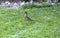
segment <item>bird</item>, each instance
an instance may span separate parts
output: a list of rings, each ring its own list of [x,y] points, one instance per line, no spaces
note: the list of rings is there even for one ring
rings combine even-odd
[[[26,10],[24,16],[24,17],[26,21],[32,21],[32,19],[28,16],[28,12]]]

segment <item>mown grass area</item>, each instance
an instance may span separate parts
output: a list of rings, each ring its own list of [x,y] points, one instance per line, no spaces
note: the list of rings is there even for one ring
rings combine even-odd
[[[35,8],[29,9],[31,8],[27,9],[24,9],[20,8],[17,10],[4,10],[0,9],[0,38],[60,38],[60,6],[53,6],[55,7],[51,7],[39,8]],[[29,15],[34,21],[25,21],[24,18],[24,11],[27,11]]]

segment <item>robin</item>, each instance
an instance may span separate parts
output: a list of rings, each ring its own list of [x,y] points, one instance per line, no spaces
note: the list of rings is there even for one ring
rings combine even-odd
[[[31,21],[33,20],[29,17],[27,12],[25,10],[25,15],[24,16],[25,20],[30,21]]]

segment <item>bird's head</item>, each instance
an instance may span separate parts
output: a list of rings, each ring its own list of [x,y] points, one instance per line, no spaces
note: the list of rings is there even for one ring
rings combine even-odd
[[[25,14],[27,14],[27,11],[25,11]]]

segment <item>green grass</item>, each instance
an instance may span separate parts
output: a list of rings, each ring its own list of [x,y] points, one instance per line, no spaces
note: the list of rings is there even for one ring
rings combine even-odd
[[[20,8],[17,10],[4,10],[0,9],[0,38],[60,38],[60,7],[58,6],[55,6],[53,7],[38,8],[34,8],[30,9],[31,8],[27,9],[24,9]],[[24,18],[24,11],[27,11],[29,15],[34,21],[25,21]]]

